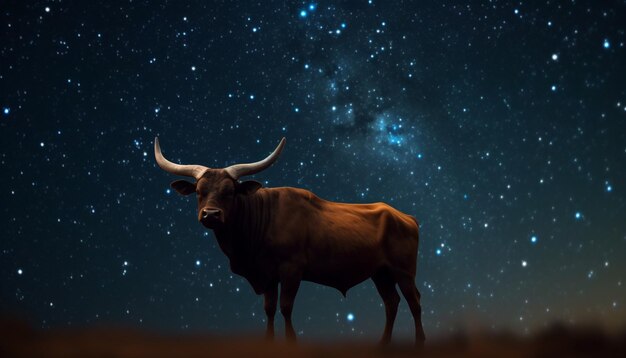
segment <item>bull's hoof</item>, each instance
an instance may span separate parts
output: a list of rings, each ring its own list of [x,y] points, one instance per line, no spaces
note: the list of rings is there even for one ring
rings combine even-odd
[[[293,344],[297,343],[297,340],[295,332],[291,333],[288,332],[286,335],[286,339],[287,343],[293,343]]]
[[[424,340],[417,340],[415,343],[414,347],[416,351],[420,352],[424,350],[425,343]]]

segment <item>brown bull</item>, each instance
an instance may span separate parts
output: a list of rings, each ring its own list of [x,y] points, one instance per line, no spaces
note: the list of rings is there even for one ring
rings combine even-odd
[[[386,344],[390,340],[400,298],[395,288],[397,284],[408,303],[415,322],[416,345],[425,341],[421,320],[420,294],[415,285],[416,264],[418,245],[418,224],[414,218],[383,203],[363,204],[336,203],[324,200],[309,191],[292,187],[264,188],[256,181],[237,181],[240,177],[260,172],[273,164],[285,145],[284,137],[274,151],[262,161],[246,164],[238,164],[222,169],[213,169],[198,165],[178,165],[163,158],[157,137],[155,139],[155,155],[158,165],[169,173],[196,178],[195,184],[181,179],[170,184],[181,195],[196,193],[198,200],[198,220],[206,227],[213,230],[220,247],[230,260],[231,270],[247,279],[257,294],[264,294],[264,308],[267,315],[267,337],[274,338],[274,319],[278,298],[278,287],[280,283],[280,308],[285,321],[287,340],[295,340],[296,335],[291,322],[292,306],[301,281],[305,280],[336,288],[345,295],[347,290],[369,278],[373,281],[385,304],[386,324],[381,343]]]

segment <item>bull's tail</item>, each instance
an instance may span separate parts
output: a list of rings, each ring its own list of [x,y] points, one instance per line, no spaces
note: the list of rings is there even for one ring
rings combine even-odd
[[[419,228],[419,223],[415,217],[411,215],[410,216],[412,220],[413,218],[413,220],[418,228]]]
[[[415,239],[416,243],[416,255],[419,250],[419,224],[417,220],[414,216],[411,216],[411,217],[415,223],[415,235],[412,237]]]
[[[416,234],[415,239],[419,241],[419,223],[415,217],[411,215],[410,214],[411,219],[415,222],[416,228]]]

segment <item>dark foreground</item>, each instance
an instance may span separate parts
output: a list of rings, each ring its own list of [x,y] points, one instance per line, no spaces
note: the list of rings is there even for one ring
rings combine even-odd
[[[0,357],[273,357],[408,357],[412,356],[431,357],[626,357],[626,332],[618,335],[608,335],[593,329],[573,329],[557,326],[533,337],[523,338],[505,334],[460,336],[442,340],[428,342],[422,350],[418,350],[407,344],[398,343],[384,349],[369,343],[333,343],[317,344],[307,341],[294,346],[280,342],[271,344],[260,339],[247,337],[200,335],[163,335],[127,329],[97,328],[78,330],[67,329],[35,331],[20,322],[0,322]]]

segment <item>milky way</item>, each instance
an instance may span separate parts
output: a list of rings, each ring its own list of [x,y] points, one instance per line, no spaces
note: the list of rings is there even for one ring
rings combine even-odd
[[[531,334],[557,321],[615,327],[626,323],[624,276],[626,269],[626,76],[624,3],[558,2],[539,5],[511,2],[408,2],[359,0],[347,2],[171,2],[67,3],[2,4],[0,151],[2,219],[0,312],[27,318],[40,328],[112,323],[169,331],[262,332],[265,320],[261,299],[242,278],[233,275],[213,236],[196,221],[194,198],[180,197],[168,187],[175,178],[156,167],[152,152],[153,138],[159,135],[164,154],[173,161],[217,167],[262,159],[286,136],[287,144],[275,166],[252,177],[267,186],[298,186],[329,200],[347,202],[385,202],[419,219],[421,228],[417,283],[422,295],[426,336],[445,335],[468,329],[492,329]],[[384,326],[384,309],[373,285],[369,280],[349,291],[346,299],[335,289],[304,283],[295,303],[294,324],[301,337],[378,337]],[[409,307],[401,303],[395,333],[403,338],[413,336]]]

